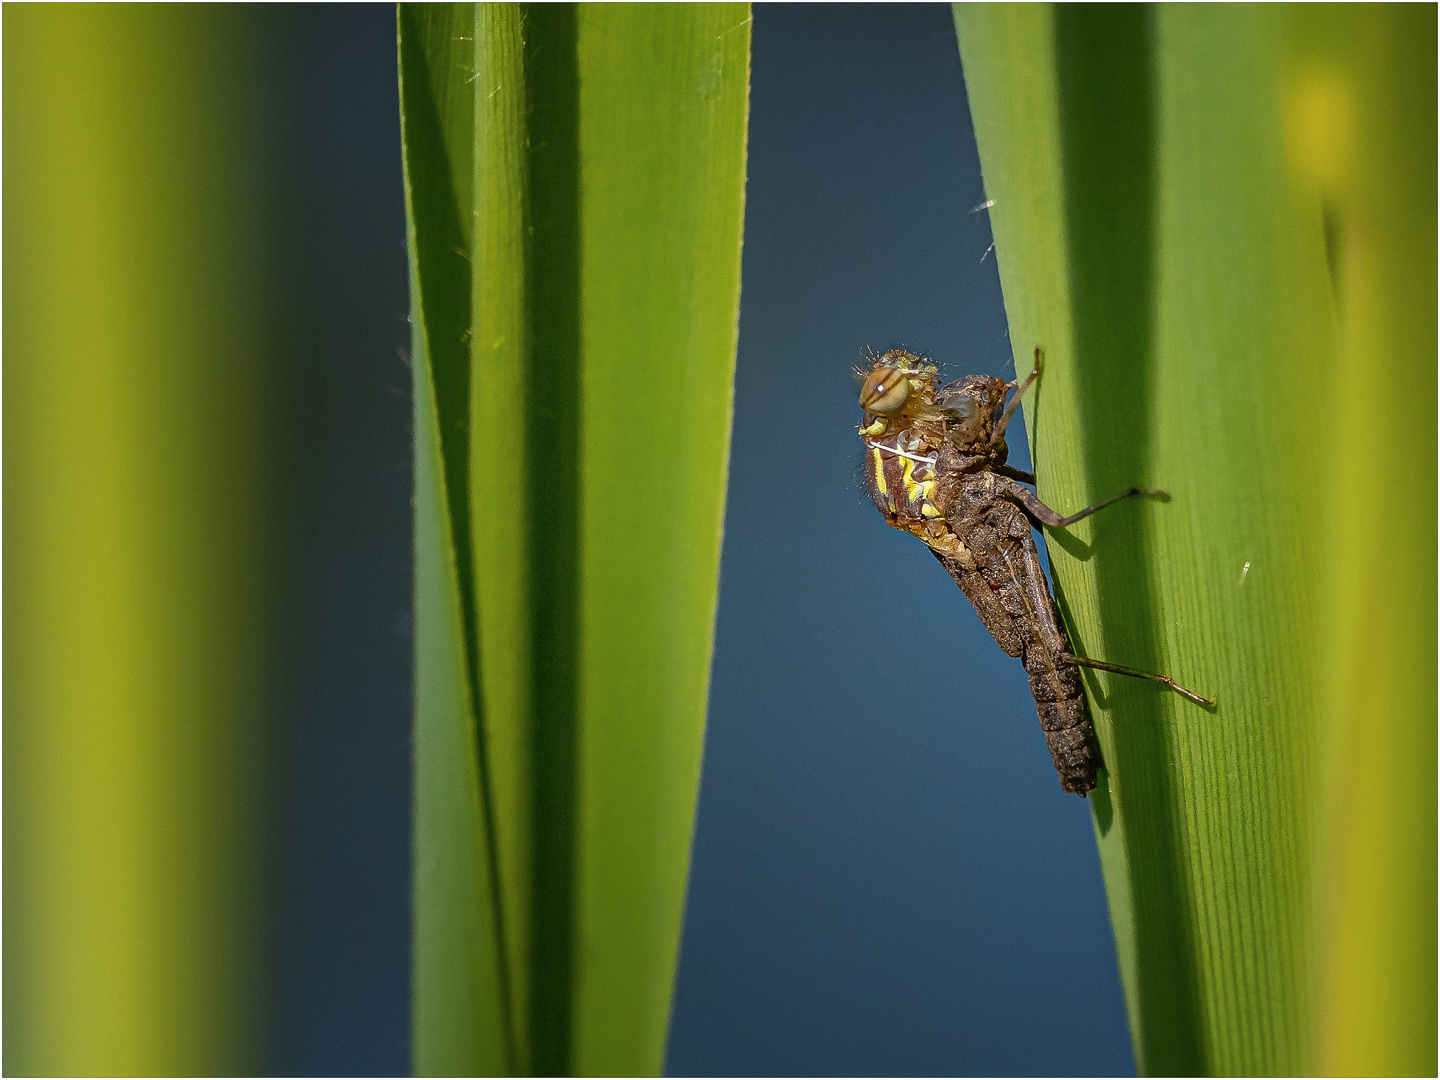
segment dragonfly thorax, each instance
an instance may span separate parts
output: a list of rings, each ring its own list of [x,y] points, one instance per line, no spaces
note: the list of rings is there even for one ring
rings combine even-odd
[[[994,432],[1010,385],[995,376],[970,375],[939,388],[933,396],[933,404],[946,418],[946,440],[962,453],[988,453],[992,447],[1004,451],[1003,431],[997,439]]]

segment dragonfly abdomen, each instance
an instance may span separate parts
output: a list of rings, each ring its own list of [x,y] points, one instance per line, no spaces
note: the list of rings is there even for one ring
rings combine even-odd
[[[1103,766],[1075,664],[1057,661],[1039,641],[1033,640],[1027,644],[1025,660],[1031,690],[1036,703],[1037,715],[1063,790],[1083,796],[1095,787],[1098,769]]]
[[[1017,507],[988,493],[989,475],[961,481],[962,498],[969,491],[973,512],[984,509],[978,523],[961,531],[987,582],[996,592],[1022,640],[1022,657],[1041,727],[1063,790],[1083,796],[1096,786],[1097,772],[1103,766],[1075,664],[1069,659],[1071,648],[1050,594],[1026,518]]]

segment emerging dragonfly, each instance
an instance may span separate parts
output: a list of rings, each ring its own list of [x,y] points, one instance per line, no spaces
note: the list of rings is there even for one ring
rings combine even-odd
[[[1018,383],[975,374],[940,386],[937,366],[901,349],[878,356],[870,370],[855,370],[863,382],[858,402],[866,412],[859,432],[867,450],[865,486],[889,524],[922,539],[971,602],[987,629],[1006,653],[1023,661],[1046,740],[1064,790],[1084,796],[1096,786],[1097,770],[1103,766],[1081,688],[1078,665],[1161,682],[1200,705],[1214,703],[1165,677],[1075,655],[1054,605],[1031,532],[1032,526],[1067,527],[1109,505],[1135,495],[1165,495],[1152,489],[1133,488],[1065,517],[1057,513],[1021,484],[1034,485],[1034,475],[1008,466],[1004,431],[1023,394],[1040,373],[1042,354],[1038,347],[1032,372],[1007,404],[1005,399]]]

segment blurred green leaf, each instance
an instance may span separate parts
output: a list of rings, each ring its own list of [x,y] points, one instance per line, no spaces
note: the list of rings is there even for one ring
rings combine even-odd
[[[1436,543],[1436,9],[1424,6],[1300,7],[1290,12],[1291,55],[1286,84],[1287,129],[1295,159],[1321,199],[1336,286],[1340,365],[1329,394],[1333,467],[1324,518],[1332,575],[1327,584],[1325,694],[1327,749],[1318,882],[1318,960],[1310,1069],[1321,1075],[1427,1075],[1436,1072]],[[1402,479],[1376,478],[1379,469],[1397,472]],[[1371,448],[1383,448],[1385,462],[1375,462]]]
[[[411,235],[417,426],[417,738],[415,1055],[417,1071],[656,1074],[661,1066],[684,898],[713,633],[738,300],[749,31],[744,5],[401,7],[401,80]]]
[[[249,1073],[259,1066],[256,904],[264,885],[255,851],[266,808],[257,804],[259,759],[265,735],[263,622],[269,548],[270,405],[264,394],[271,295],[260,274],[267,185],[250,81],[261,46],[253,14],[239,8],[34,5],[4,9],[5,406],[4,1071],[24,1075],[184,1075]]]
[[[1109,774],[1092,803],[1138,1066],[1147,1073],[1293,1074],[1327,1061],[1346,1071],[1433,1071],[1435,978],[1434,373],[1434,13],[1219,7],[955,7],[1016,361],[1022,373],[1035,346],[1045,347],[1045,379],[1025,407],[1043,499],[1068,511],[1135,483],[1170,489],[1170,503],[1127,503],[1048,538],[1057,591],[1080,653],[1166,673],[1220,700],[1213,715],[1155,687],[1099,674],[1088,679]],[[1412,485],[1376,485],[1370,461],[1398,412]],[[1352,141],[1351,173],[1327,182],[1320,167],[1338,98]],[[1318,81],[1297,50],[1328,20],[1332,70]],[[1331,974],[1316,984],[1317,947]]]

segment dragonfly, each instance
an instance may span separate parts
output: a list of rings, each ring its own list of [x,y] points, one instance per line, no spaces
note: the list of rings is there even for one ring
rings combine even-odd
[[[874,358],[869,370],[856,368],[864,417],[858,429],[866,450],[865,487],[888,524],[921,539],[970,601],[984,625],[1004,652],[1023,661],[1038,717],[1063,790],[1085,797],[1095,786],[1103,762],[1082,689],[1078,668],[1083,666],[1161,683],[1199,705],[1211,707],[1215,701],[1187,689],[1167,676],[1076,655],[1060,619],[1038,553],[1031,529],[1065,528],[1121,500],[1139,496],[1167,497],[1165,492],[1136,486],[1065,517],[1049,507],[1033,492],[1034,474],[1008,466],[1005,430],[1024,393],[1040,375],[1043,352],[1036,347],[1033,368],[1023,383],[978,374],[941,384],[936,364],[900,348]]]

